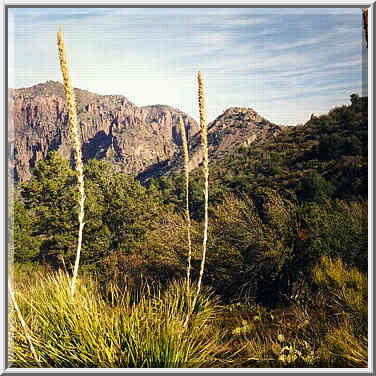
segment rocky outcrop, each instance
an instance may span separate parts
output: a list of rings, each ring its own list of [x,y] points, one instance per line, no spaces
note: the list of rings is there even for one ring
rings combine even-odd
[[[111,161],[117,169],[133,175],[139,174],[151,167],[166,164],[178,153],[181,145],[178,119],[181,114],[189,140],[200,129],[196,121],[185,113],[171,107],[159,105],[142,107],[137,107],[122,96],[112,95],[99,95],[75,88],[78,116],[81,132],[82,149],[84,162],[91,158],[104,159]],[[17,182],[29,179],[32,170],[40,159],[44,158],[50,150],[56,150],[64,157],[73,161],[73,156],[69,134],[68,115],[63,85],[57,82],[50,81],[28,88],[10,90],[8,94],[8,145],[10,166]]]
[[[99,95],[83,90],[75,89],[78,118],[81,131],[82,154],[85,163],[91,158],[104,159],[110,161],[115,170],[122,171],[135,176],[142,180],[182,170],[181,138],[179,128],[179,115],[182,116],[188,138],[190,154],[190,170],[198,167],[202,161],[199,126],[192,117],[174,108],[164,105],[137,107],[123,96],[115,95]],[[69,132],[68,115],[63,85],[52,80],[29,88],[10,90],[8,94],[8,139],[9,165],[16,182],[21,182],[30,178],[32,170],[41,159],[45,157],[50,150],[55,150],[73,163],[73,154]],[[281,128],[258,115],[253,109],[233,107],[229,109],[208,125],[208,137],[209,159],[212,161],[241,146],[248,146],[255,142],[261,142],[278,134]]]
[[[241,146],[246,147],[255,142],[263,142],[272,137],[276,137],[281,130],[281,127],[270,122],[256,113],[252,108],[246,108],[233,107],[228,109],[216,119],[208,125],[208,145],[209,161],[211,162],[221,157],[225,154]],[[190,142],[190,160],[189,167],[191,171],[196,168],[202,163],[202,156],[200,142],[200,133],[194,135]],[[182,155],[177,155],[174,161],[170,162],[171,169],[167,173],[182,170]]]

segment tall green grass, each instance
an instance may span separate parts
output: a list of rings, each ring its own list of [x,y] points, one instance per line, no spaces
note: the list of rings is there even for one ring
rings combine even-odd
[[[152,368],[209,367],[221,366],[224,353],[221,343],[222,333],[219,327],[215,323],[221,308],[208,290],[204,290],[200,295],[188,326],[182,327],[188,311],[185,283],[175,282],[165,290],[140,295],[140,299],[137,303],[131,304],[131,290],[120,291],[115,287],[110,287],[111,301],[105,300],[100,293],[97,283],[91,279],[78,279],[74,297],[70,290],[70,276],[61,272],[40,277],[38,284],[24,286],[22,292],[18,291],[17,296],[22,313],[31,330],[32,340],[43,367],[128,368],[154,367]],[[31,353],[27,340],[18,321],[15,320],[13,367],[36,367],[35,361]]]

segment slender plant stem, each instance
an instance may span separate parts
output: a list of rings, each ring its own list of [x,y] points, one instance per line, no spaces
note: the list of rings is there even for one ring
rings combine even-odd
[[[207,126],[205,106],[205,96],[204,92],[203,83],[202,73],[198,71],[198,93],[200,116],[200,124],[201,144],[203,159],[203,167],[204,189],[204,198],[205,202],[204,211],[204,230],[203,234],[202,257],[199,278],[197,285],[196,293],[192,304],[191,309],[188,313],[184,326],[186,326],[190,315],[194,310],[197,299],[200,292],[206,257],[207,242],[208,226],[208,188],[209,168],[208,155],[207,132]]]
[[[29,344],[30,349],[36,362],[39,367],[42,367],[39,359],[37,355],[34,347],[32,341],[29,331],[29,329],[26,324],[23,318],[22,314],[16,301],[14,293],[9,280],[8,281],[8,291],[13,305],[17,313],[22,326],[26,337]]]
[[[362,9],[363,21],[363,26],[365,38],[366,44],[367,49],[368,47],[368,8],[364,8]]]
[[[189,157],[187,141],[185,129],[183,121],[180,115],[179,120],[182,140],[184,159],[184,170],[185,180],[186,202],[186,222],[187,228],[188,250],[188,255],[187,278],[187,296],[188,312],[187,317],[184,324],[185,327],[188,321],[189,315],[191,309],[191,298],[190,283],[191,261],[192,248],[191,243],[191,236],[190,231],[191,225],[189,207]]]
[[[72,280],[71,288],[72,296],[74,296],[76,280],[77,278],[79,265],[82,240],[82,236],[84,225],[83,218],[84,220],[84,205],[85,197],[83,168],[81,150],[81,144],[77,117],[75,96],[70,77],[66,56],[64,43],[62,35],[61,29],[60,27],[57,36],[57,40],[60,63],[64,82],[64,85],[68,108],[69,118],[69,124],[73,146],[74,156],[75,156],[76,170],[78,174],[78,187],[80,195],[79,204],[79,213],[78,217],[79,223],[79,227],[77,247],[76,257]]]
[[[186,222],[187,228],[188,250],[188,256],[187,279],[187,296],[189,296],[190,290],[190,283],[191,261],[192,248],[191,243],[191,235],[190,233],[191,225],[189,207],[189,158],[188,147],[185,129],[183,121],[180,115],[179,120],[182,140],[184,159],[184,168],[185,182],[186,204]]]

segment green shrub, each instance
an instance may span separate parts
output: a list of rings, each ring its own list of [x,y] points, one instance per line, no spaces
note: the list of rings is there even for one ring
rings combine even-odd
[[[13,230],[14,250],[14,261],[17,262],[28,263],[37,259],[40,253],[41,240],[35,236],[35,217],[28,212],[26,210],[22,201],[16,201],[14,204],[13,214],[14,214]]]
[[[132,178],[122,173],[113,174],[108,164],[102,161],[90,160],[85,167],[85,228],[83,234],[81,264],[94,264],[115,250],[124,254],[139,251],[143,248],[146,233],[156,227],[161,217],[162,203],[158,192],[152,189],[148,190]],[[25,203],[17,202],[15,209],[15,259],[19,261],[44,261],[56,267],[70,267],[74,260],[75,254],[77,227],[77,209],[74,186],[75,176],[67,161],[53,151],[39,163],[33,173],[33,178],[22,185],[22,195]]]
[[[368,268],[368,217],[367,212],[368,208],[367,201],[359,201],[347,202],[340,200],[332,201],[326,200],[321,203],[311,203],[304,205],[300,211],[300,216],[303,228],[307,229],[307,240],[301,243],[301,252],[305,253],[310,253],[310,257],[314,257],[315,263],[320,260],[321,256],[325,255],[335,258],[340,257],[347,265],[356,267],[363,272],[367,272]]]
[[[293,255],[293,243],[296,232],[296,208],[291,202],[282,198],[277,192],[270,189],[259,189],[252,198],[245,196],[239,198],[230,194],[224,201],[213,210],[213,219],[210,226],[208,270],[209,277],[211,275],[213,287],[218,285],[230,295],[238,294],[252,302],[256,301],[264,304],[275,305],[281,298],[283,294],[290,295],[291,279],[294,275],[288,271]]]
[[[78,209],[76,205],[78,194],[74,188],[76,178],[74,172],[70,169],[68,161],[63,159],[57,152],[50,152],[45,159],[39,162],[33,173],[33,177],[22,185],[22,195],[28,215],[33,223],[33,229],[32,234],[36,241],[40,243],[40,252],[34,254],[39,261],[43,260],[51,264],[60,265],[63,258],[67,259],[66,263],[73,262],[76,251],[75,247],[76,243],[76,237],[78,229],[77,218]],[[16,232],[14,237],[18,237],[18,228],[15,228]],[[18,258],[18,252],[14,256]],[[27,227],[22,228],[25,231]]]
[[[315,171],[304,176],[299,185],[297,191],[299,198],[303,201],[312,201],[321,202],[326,198],[330,198],[335,191],[335,187],[321,175]]]

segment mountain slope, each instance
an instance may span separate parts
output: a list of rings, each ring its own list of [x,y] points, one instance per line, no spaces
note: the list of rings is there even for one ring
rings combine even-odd
[[[208,150],[210,163],[216,160],[219,160],[228,154],[233,152],[238,148],[242,146],[248,146],[253,143],[260,144],[271,138],[277,137],[281,130],[285,128],[272,123],[259,115],[252,108],[247,108],[231,107],[208,125]],[[181,150],[180,153],[175,154],[169,163],[158,169],[151,168],[140,174],[140,179],[144,180],[151,177],[159,177],[163,175],[170,176],[176,172],[181,172],[183,168],[183,156]],[[189,169],[193,170],[199,166],[202,162],[201,139],[200,133],[196,133],[191,139],[189,143],[189,152],[190,156]]]
[[[226,153],[241,146],[247,146],[255,142],[261,142],[268,138],[277,136],[281,129],[278,125],[273,124],[259,115],[252,108],[247,108],[231,107],[216,119],[208,125],[208,150],[210,160],[218,159]],[[200,140],[199,135],[195,135],[192,139],[191,144],[191,157],[190,168],[194,169],[201,163],[202,159],[200,149]]]
[[[307,189],[312,188],[316,183],[311,179],[312,175],[319,174],[320,183],[332,185],[334,196],[343,198],[357,196],[367,197],[368,137],[368,98],[351,95],[351,104],[334,108],[327,114],[317,117],[313,115],[306,124],[282,130],[277,138],[270,138],[262,145],[252,145],[239,151],[234,155],[228,155],[213,166],[212,177],[216,179],[218,183],[238,190],[251,192],[261,185],[280,190],[288,190],[300,192],[305,184]]]
[[[197,122],[188,115],[172,107],[159,105],[142,107],[137,107],[124,97],[117,95],[99,95],[75,88],[78,118],[81,129],[81,138],[84,162],[91,158],[104,159],[111,161],[116,168],[135,175],[152,165],[165,163],[175,154],[180,147],[181,142],[178,119],[181,114],[189,138],[200,130]],[[31,171],[39,160],[45,157],[50,150],[57,150],[63,157],[72,160],[72,152],[69,135],[68,117],[63,85],[57,82],[50,81],[29,88],[10,90],[8,94],[9,132],[8,146],[10,158],[10,164],[16,181],[25,181],[31,176]]]
[[[178,116],[182,116],[188,138],[190,153],[190,170],[197,168],[202,160],[199,126],[192,117],[167,105],[157,105],[138,107],[121,95],[100,95],[79,89],[75,89],[78,116],[81,132],[82,153],[84,162],[92,158],[109,160],[116,171],[120,170],[135,176],[142,181],[154,177],[171,174],[182,169],[182,151]],[[29,88],[10,90],[8,94],[9,132],[8,146],[12,173],[16,182],[27,180],[38,161],[46,157],[48,151],[56,150],[65,158],[74,162],[70,139],[67,109],[63,85],[52,80]],[[209,157],[211,161],[222,157],[240,146],[245,146],[274,137],[280,132],[281,128],[258,115],[253,109],[232,107],[208,125],[208,135]]]
[[[351,104],[332,109],[327,115],[313,116],[305,125],[282,128],[277,137],[269,137],[259,143],[255,142],[225,154],[222,158],[212,159],[209,174],[209,204],[214,205],[220,202],[231,193],[252,195],[260,189],[274,189],[292,201],[318,201],[328,198],[334,198],[350,200],[367,199],[368,189],[368,98],[351,95]],[[182,211],[185,205],[184,176],[180,173],[172,175],[170,179],[163,177],[152,182],[161,190],[165,202],[176,204]],[[190,191],[191,213],[194,218],[202,219],[203,207],[203,189],[202,172],[198,169],[190,173]]]

